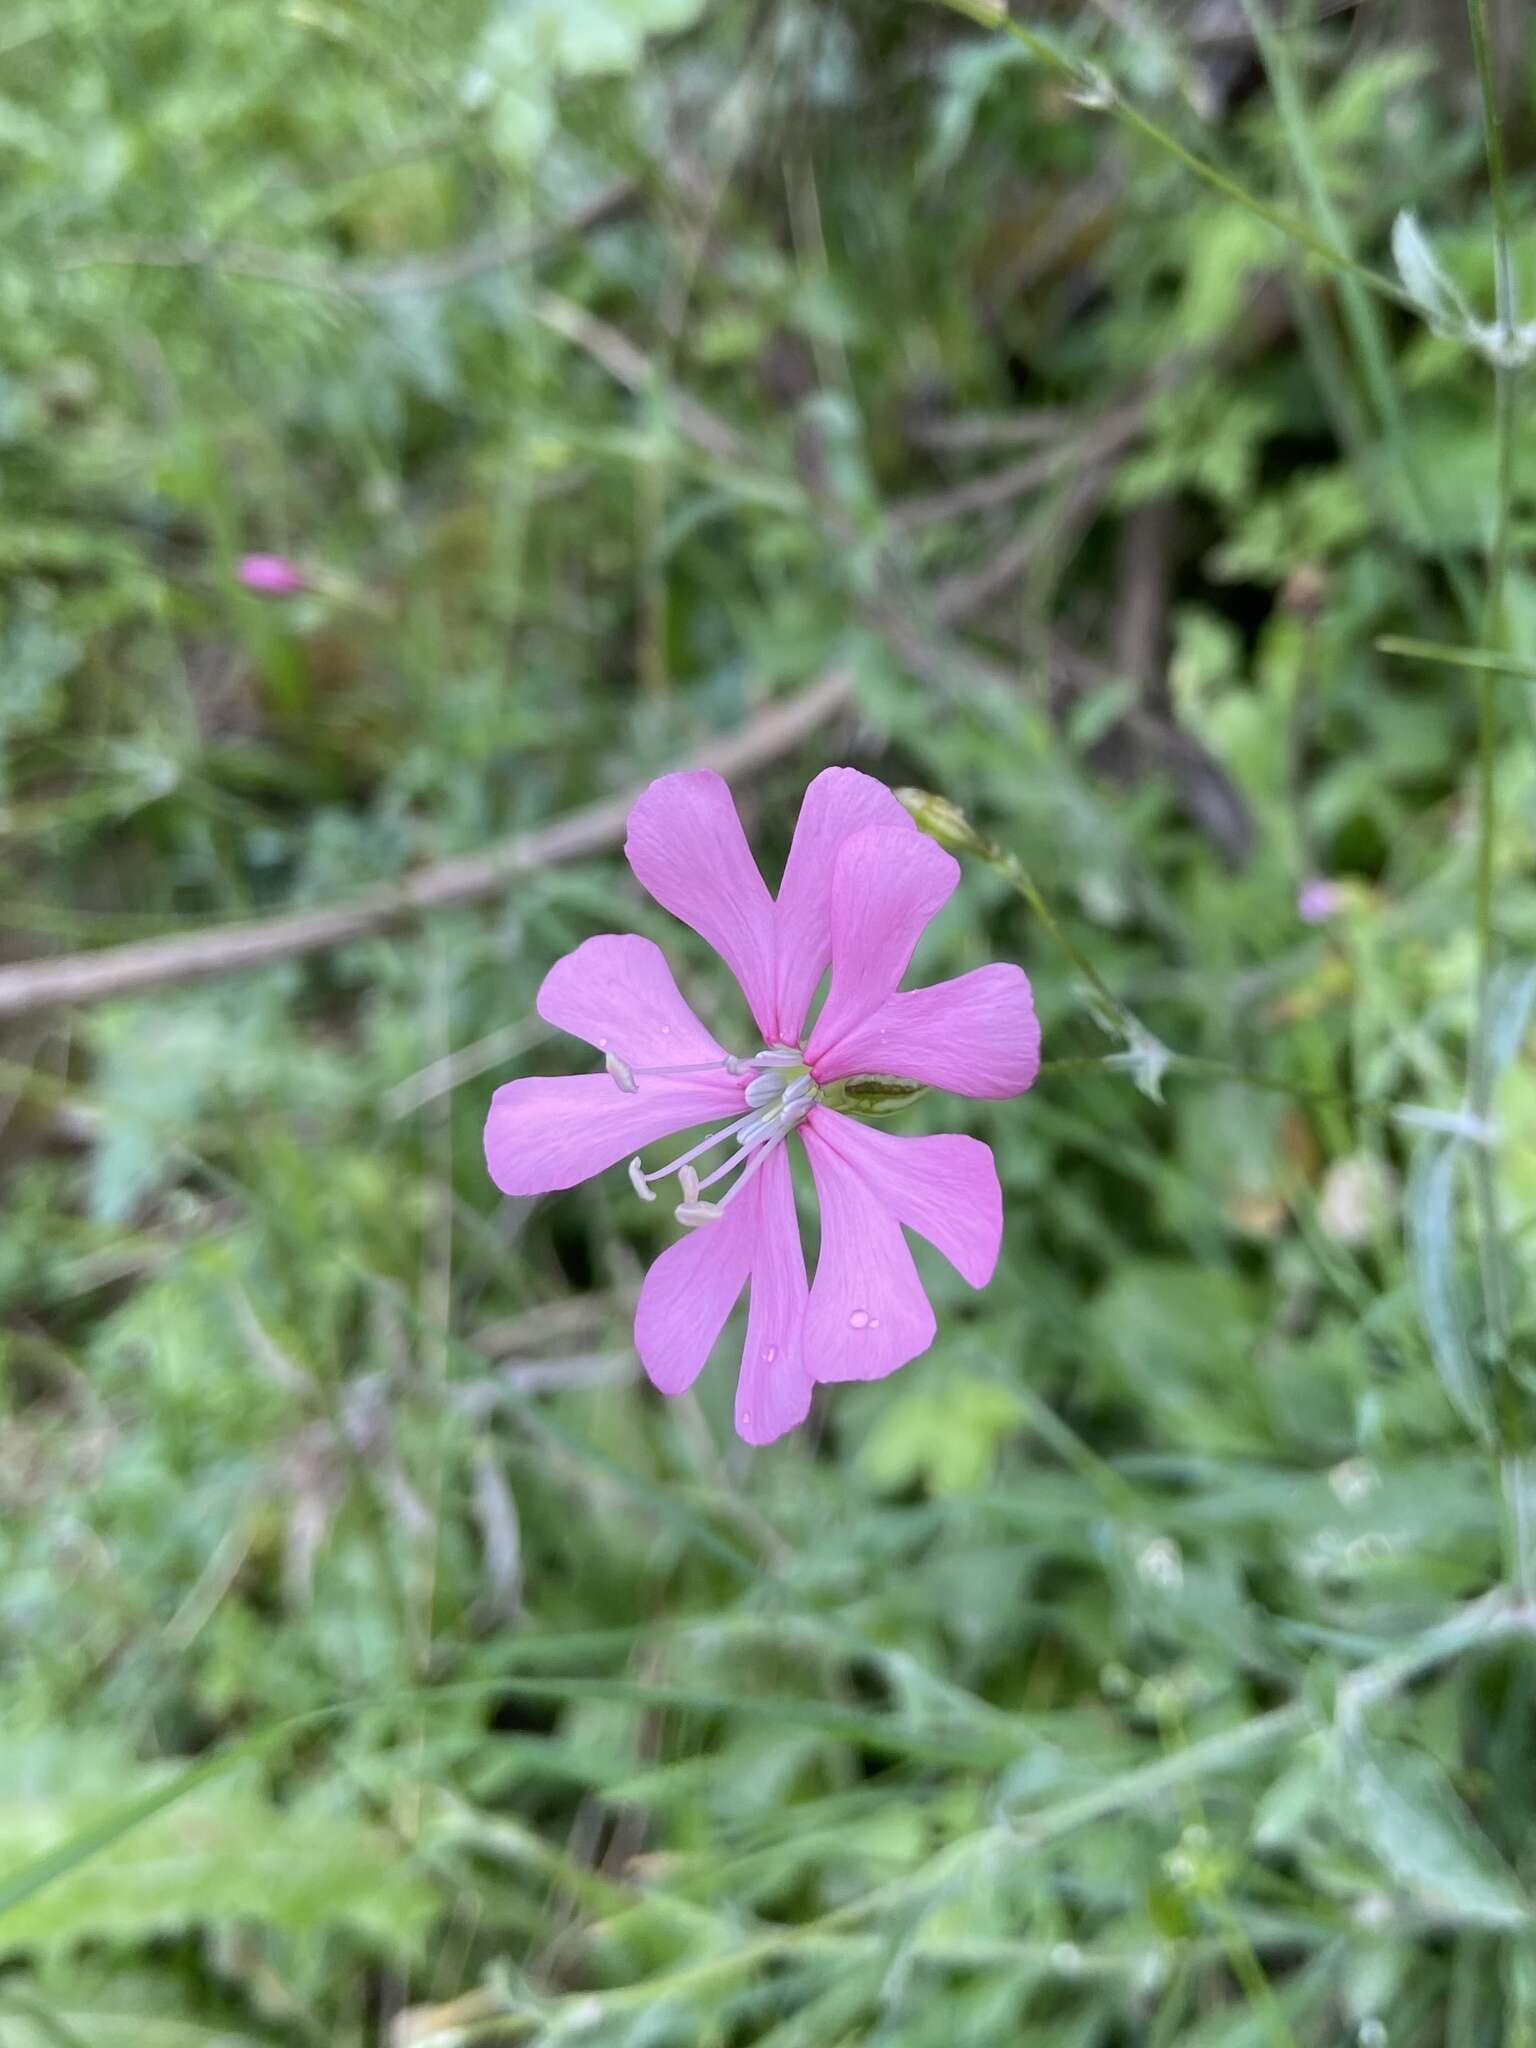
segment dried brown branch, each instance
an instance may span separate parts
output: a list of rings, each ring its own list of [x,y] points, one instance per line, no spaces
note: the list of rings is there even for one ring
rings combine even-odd
[[[435,863],[403,879],[326,908],[273,915],[200,932],[0,967],[0,1018],[16,1017],[63,1005],[82,1005],[238,972],[334,948],[430,911],[487,900],[521,877],[607,850],[622,841],[627,814],[639,791],[639,787],[580,808],[542,827],[514,836],[480,852]],[[701,747],[685,765],[712,768],[729,778],[750,773],[787,754],[846,709],[852,698],[849,672],[836,666],[796,698],[766,706],[735,733]]]
[[[1015,679],[1012,671],[986,652],[952,637],[943,629],[961,616],[955,590],[941,587],[937,598],[910,593],[899,564],[892,562],[860,607],[863,617],[911,671],[941,695],[1008,688]],[[1189,815],[1234,864],[1241,862],[1252,848],[1254,825],[1243,799],[1220,765],[1193,735],[1139,706],[1121,721],[1125,746],[1124,779],[1149,770],[1167,777]],[[593,355],[625,387],[636,391],[653,389],[654,373],[648,359],[618,330],[546,293],[537,300],[537,315]],[[1053,633],[1048,644],[1049,683],[1055,708],[1111,680],[1111,670]],[[668,397],[677,426],[705,452],[740,459],[742,444],[729,424],[691,398],[673,392]],[[803,437],[796,454],[809,508],[835,546],[848,546],[853,540],[837,507],[824,495],[819,478],[819,453],[813,437]],[[1149,384],[1146,397],[1187,372],[1182,357],[1161,369]]]
[[[1073,471],[1110,462],[1141,437],[1147,425],[1149,403],[1154,393],[1174,381],[1173,372],[1167,371],[1144,391],[1074,433],[1028,457],[944,489],[906,499],[892,508],[892,520],[902,531],[915,532],[962,516],[999,509]]]

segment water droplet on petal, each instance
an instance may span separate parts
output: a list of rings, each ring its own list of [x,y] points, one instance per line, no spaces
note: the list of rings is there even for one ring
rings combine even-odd
[[[851,1313],[849,1319],[849,1326],[856,1330],[862,1330],[871,1326],[871,1318],[866,1310],[858,1309]]]
[[[764,1364],[773,1364],[779,1355],[777,1346],[770,1344],[765,1347],[762,1354]]]

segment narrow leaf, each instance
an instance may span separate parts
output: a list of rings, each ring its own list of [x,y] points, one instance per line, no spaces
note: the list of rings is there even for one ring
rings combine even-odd
[[[1495,974],[1490,994],[1486,1036],[1486,1063],[1490,1083],[1496,1082],[1515,1057],[1526,1034],[1536,996],[1536,964],[1524,966],[1511,962],[1503,965]]]
[[[1414,1285],[1421,1318],[1439,1376],[1453,1405],[1480,1438],[1491,1442],[1493,1431],[1492,1403],[1486,1379],[1473,1354],[1464,1303],[1456,1283],[1454,1222],[1457,1143],[1425,1143],[1416,1155],[1407,1190],[1406,1217]]]
[[[1406,210],[1398,214],[1392,230],[1392,253],[1405,288],[1418,304],[1430,325],[1443,332],[1460,332],[1471,324],[1471,311],[1457,286],[1442,268],[1414,215]]]
[[[1361,1739],[1351,1741],[1343,1758],[1349,1811],[1359,1835],[1398,1886],[1439,1915],[1469,1926],[1504,1928],[1529,1926],[1532,1911],[1512,1872],[1463,1806],[1441,1766],[1427,1753],[1405,1745]]]

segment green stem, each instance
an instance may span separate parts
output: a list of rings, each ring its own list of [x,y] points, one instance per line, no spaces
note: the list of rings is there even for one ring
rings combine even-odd
[[[1185,1053],[1166,1047],[1168,1069],[1172,1072],[1219,1080],[1286,1095],[1305,1101],[1340,1104],[1364,1115],[1391,1116],[1393,1104],[1363,1100],[1346,1089],[1322,1087],[1248,1069],[1231,1062]],[[1041,1062],[1040,1073],[1104,1072],[1107,1062],[1101,1055],[1052,1059]]]
[[[1476,1003],[1471,1057],[1470,1096],[1473,1114],[1487,1119],[1493,1086],[1488,1044],[1495,935],[1493,926],[1498,724],[1497,677],[1484,671],[1478,690],[1478,823],[1476,897]],[[1505,168],[1502,128],[1488,33],[1486,0],[1467,0],[1468,20],[1480,90],[1494,235],[1496,316],[1503,340],[1511,340],[1518,326],[1511,213]],[[1495,370],[1496,491],[1493,527],[1489,542],[1482,643],[1498,652],[1506,644],[1506,591],[1516,454],[1516,370],[1507,364]],[[1492,1151],[1486,1146],[1473,1149],[1472,1167],[1480,1270],[1489,1350],[1496,1370],[1506,1365],[1509,1334],[1509,1309],[1504,1251]],[[1506,1552],[1514,1581],[1527,1596],[1531,1589],[1528,1489],[1520,1418],[1510,1412],[1514,1404],[1496,1403],[1504,1445],[1498,1474],[1505,1505]]]
[[[1377,651],[1390,655],[1432,661],[1444,666],[1459,667],[1486,674],[1536,681],[1536,663],[1513,655],[1485,649],[1463,649],[1441,643],[1403,636],[1383,635],[1373,643]]]
[[[1033,31],[1008,18],[998,0],[936,0],[940,4],[985,27],[1000,30],[1098,106],[1151,143],[1201,181],[1337,271],[1352,276],[1388,300],[1411,311],[1417,309],[1409,294],[1389,277],[1361,263],[1292,216],[1251,193],[1217,165],[1186,147],[1175,135],[1123,97],[1103,72],[1073,60]]]
[[[1439,541],[1429,488],[1413,451],[1413,443],[1395,381],[1390,350],[1382,323],[1358,276],[1347,270],[1340,277],[1339,297],[1344,323],[1365,388],[1380,424],[1412,512],[1416,543],[1437,556],[1448,583],[1469,621],[1475,608],[1475,593],[1462,565]],[[1265,0],[1242,0],[1271,87],[1290,159],[1305,203],[1320,237],[1348,257],[1348,232],[1327,185],[1300,86],[1283,37],[1276,32]]]
[[[981,833],[958,806],[931,791],[903,787],[895,793],[917,824],[951,851],[977,858],[1019,895],[1090,987],[1098,1001],[1103,1028],[1122,1037],[1128,1051],[1123,1055],[1055,1059],[1041,1064],[1043,1073],[1130,1068],[1143,1091],[1160,1101],[1159,1083],[1163,1073],[1170,1070],[1281,1092],[1304,1099],[1347,1104],[1364,1113],[1374,1109],[1390,1115],[1390,1106],[1365,1104],[1345,1090],[1319,1087],[1258,1073],[1229,1062],[1174,1050],[1158,1039],[1112,989],[1060,923],[1045,896],[1018,857]]]
[[[1471,1107],[1478,1117],[1488,1117],[1492,1087],[1487,1041],[1494,947],[1493,908],[1497,805],[1496,772],[1498,717],[1496,678],[1485,670],[1481,677],[1478,696],[1478,823],[1476,889],[1476,1003],[1470,1078]],[[1509,196],[1505,175],[1502,127],[1493,75],[1485,0],[1467,0],[1468,18],[1480,90],[1494,230],[1497,320],[1504,337],[1513,336],[1517,319]],[[1516,372],[1509,366],[1495,370],[1497,469],[1494,521],[1488,551],[1482,644],[1499,652],[1506,638],[1505,600],[1515,474]],[[1496,1362],[1503,1362],[1508,1344],[1508,1306],[1493,1160],[1488,1148],[1479,1148],[1473,1163],[1481,1269],[1489,1343]]]

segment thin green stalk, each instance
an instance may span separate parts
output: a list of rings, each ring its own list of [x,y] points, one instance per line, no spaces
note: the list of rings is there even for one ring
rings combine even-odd
[[[1391,1116],[1396,1105],[1383,1101],[1373,1102],[1357,1096],[1348,1090],[1305,1083],[1239,1066],[1235,1063],[1166,1048],[1167,1070],[1286,1095],[1299,1100],[1340,1105],[1362,1115]],[[1039,1071],[1043,1074],[1114,1071],[1114,1063],[1101,1056],[1061,1057],[1042,1061]]]
[[[1445,666],[1459,667],[1491,675],[1536,681],[1536,663],[1513,655],[1486,649],[1465,649],[1410,637],[1388,635],[1378,637],[1373,644],[1378,652],[1395,656],[1432,661]]]
[[[1276,1091],[1304,1099],[1347,1103],[1363,1113],[1377,1106],[1381,1114],[1391,1114],[1390,1106],[1364,1104],[1345,1090],[1328,1089],[1259,1073],[1226,1061],[1178,1051],[1159,1040],[1112,989],[1060,923],[1041,890],[1017,856],[982,834],[958,806],[933,792],[904,787],[895,793],[916,823],[949,850],[977,858],[1019,895],[1076,969],[1096,997],[1103,1029],[1123,1039],[1127,1051],[1104,1058],[1065,1058],[1044,1062],[1041,1071],[1058,1072],[1113,1068],[1129,1070],[1143,1092],[1160,1101],[1160,1079],[1169,1070]]]
[[[1480,678],[1478,716],[1478,824],[1476,900],[1476,1001],[1470,1080],[1473,1114],[1487,1117],[1493,1084],[1488,1041],[1495,938],[1493,929],[1498,713],[1496,676],[1485,671]],[[1518,323],[1511,212],[1506,176],[1501,116],[1493,73],[1485,0],[1466,0],[1481,101],[1494,235],[1496,316],[1503,340],[1512,340]],[[1489,542],[1482,644],[1499,651],[1506,639],[1505,598],[1515,477],[1517,371],[1509,364],[1495,369],[1497,472],[1493,528]],[[1475,1148],[1472,1162],[1480,1265],[1489,1347],[1496,1367],[1502,1367],[1507,1356],[1509,1319],[1506,1273],[1493,1158],[1488,1147]],[[1529,1594],[1532,1561],[1528,1541],[1527,1473],[1519,1418],[1506,1412],[1500,1420],[1505,1442],[1500,1468],[1501,1489],[1506,1505],[1506,1542],[1516,1583]]]
[[[1184,145],[1174,134],[1122,96],[1118,88],[1098,67],[1076,62],[1033,31],[1008,18],[999,0],[936,0],[940,4],[981,25],[1005,33],[1040,62],[1071,83],[1089,104],[1102,109],[1151,143],[1202,182],[1337,271],[1348,274],[1394,304],[1417,310],[1408,293],[1388,276],[1365,265],[1286,212],[1251,193],[1226,171]]]
[[[1356,274],[1341,274],[1339,296],[1344,321],[1362,378],[1413,511],[1419,545],[1437,554],[1448,584],[1470,622],[1475,605],[1474,589],[1461,564],[1439,542],[1427,484],[1414,455],[1385,333],[1376,309]],[[1283,38],[1277,33],[1264,0],[1242,0],[1275,101],[1287,149],[1304,200],[1322,238],[1347,255],[1348,231],[1335,205],[1321,167],[1305,105]]]

